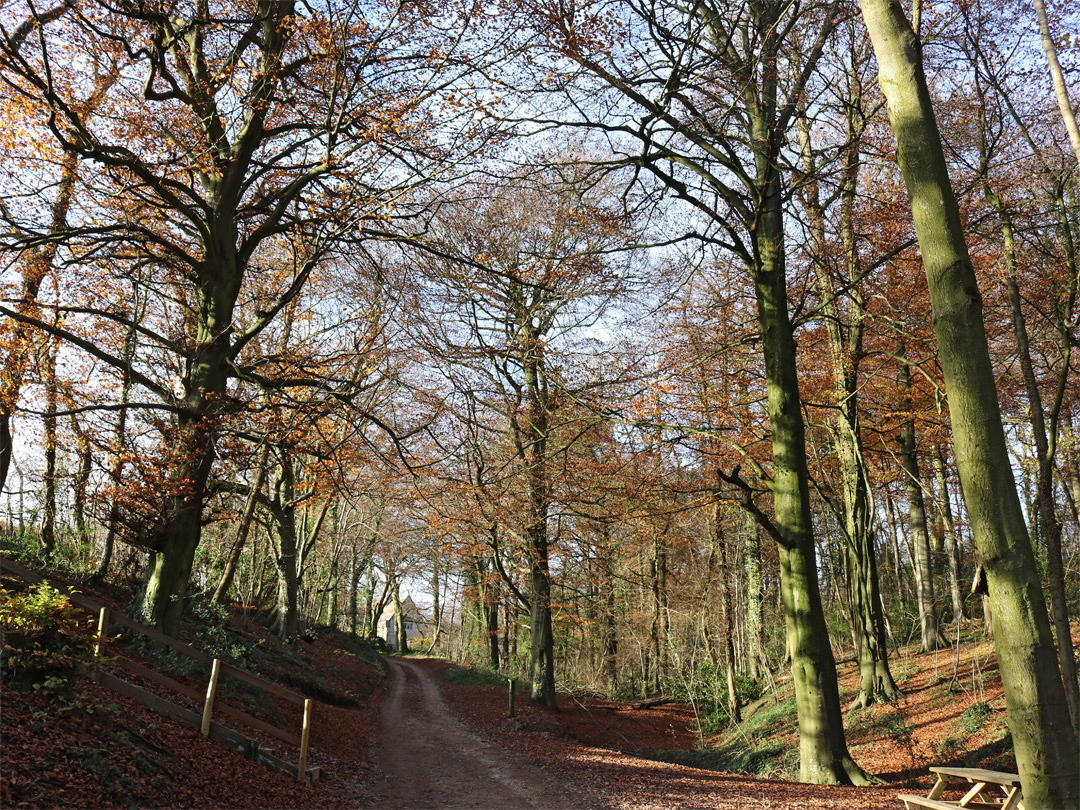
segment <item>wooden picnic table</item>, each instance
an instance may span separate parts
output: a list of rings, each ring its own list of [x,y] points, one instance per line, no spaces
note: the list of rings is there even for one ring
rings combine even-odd
[[[926,797],[909,794],[901,794],[897,797],[904,801],[906,808],[923,807],[938,810],[954,810],[958,807],[1000,810],[1023,810],[1020,778],[1017,774],[978,768],[965,768],[932,766],[929,770],[937,776],[937,781]],[[947,801],[940,798],[946,789],[958,784],[968,784],[972,786],[959,801]]]

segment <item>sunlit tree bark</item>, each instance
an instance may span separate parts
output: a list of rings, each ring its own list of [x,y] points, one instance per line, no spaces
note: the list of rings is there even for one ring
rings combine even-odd
[[[918,40],[898,0],[860,0],[879,64],[879,79],[888,102],[889,115],[897,144],[897,159],[907,187],[933,305],[935,333],[946,383],[960,476],[995,619],[995,641],[1026,808],[1074,807],[1080,804],[1080,759],[1065,697],[1039,577],[1014,482],[999,409],[983,321],[981,297],[970,260],[923,69]]]

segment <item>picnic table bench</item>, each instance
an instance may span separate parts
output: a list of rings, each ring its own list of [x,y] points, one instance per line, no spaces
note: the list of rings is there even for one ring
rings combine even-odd
[[[999,810],[1023,810],[1020,777],[1015,774],[978,768],[963,768],[935,766],[928,769],[937,776],[937,780],[927,797],[910,794],[899,794],[898,798],[904,802],[907,808],[929,808],[933,810],[955,810],[959,807]],[[946,789],[958,784],[972,786],[958,802],[940,799]]]

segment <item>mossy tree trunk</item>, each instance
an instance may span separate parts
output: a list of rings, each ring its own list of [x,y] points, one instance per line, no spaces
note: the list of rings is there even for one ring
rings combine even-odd
[[[86,518],[87,495],[90,479],[93,469],[93,455],[89,433],[81,425],[76,414],[72,413],[70,419],[72,432],[75,438],[76,454],[78,465],[72,482],[73,494],[72,510],[77,541],[80,546],[89,546],[90,534],[92,530]]]
[[[271,630],[283,640],[295,639],[303,631],[298,604],[298,597],[300,586],[299,567],[299,545],[297,538],[294,471],[292,460],[282,448],[272,486],[272,494],[268,502],[268,508],[272,519],[270,535],[274,543],[274,559],[278,577],[276,608]]]
[[[550,487],[547,452],[548,435],[550,422],[548,382],[543,357],[543,336],[533,321],[532,313],[522,313],[519,328],[520,345],[523,351],[522,365],[527,399],[526,412],[513,423],[520,454],[526,464],[527,508],[526,534],[530,559],[530,651],[531,699],[552,709],[558,709],[555,687],[554,639],[552,621],[552,594],[549,558],[548,514],[550,506]]]
[[[757,241],[761,263],[754,273],[759,320],[762,330],[768,410],[772,434],[772,481],[776,537],[779,548],[781,596],[796,699],[800,744],[800,781],[818,784],[867,784],[871,780],[853,761],[846,747],[835,663],[820,597],[809,493],[809,476],[797,376],[796,347],[787,308],[787,289],[784,266],[783,231],[778,178],[774,171],[766,187],[766,209]]]
[[[248,496],[237,530],[237,534],[224,564],[220,578],[211,598],[216,604],[224,604],[235,575],[254,517],[257,504],[265,481],[269,450],[268,446],[264,444],[256,460],[255,478]]]
[[[392,588],[392,601],[394,613],[394,628],[396,652],[400,655],[406,655],[410,653],[406,623],[406,617],[403,612],[400,590],[401,584],[400,579],[395,579]]]
[[[959,472],[980,559],[987,576],[988,597],[995,617],[995,645],[1006,698],[1008,719],[1026,804],[1031,810],[1080,806],[1080,759],[1065,697],[1040,579],[1014,481],[998,403],[982,313],[982,303],[951,184],[925,78],[918,41],[898,0],[859,0],[879,64],[879,75],[897,145],[897,159],[908,190],[933,307],[935,333],[946,384]]]
[[[854,230],[855,203],[860,164],[860,141],[866,122],[860,117],[862,84],[858,76],[849,76],[846,128],[847,142],[841,179],[841,233],[844,263],[844,308],[828,266],[824,208],[820,202],[819,171],[811,139],[810,122],[801,114],[798,123],[802,168],[807,179],[801,197],[807,210],[814,255],[813,260],[828,339],[836,405],[834,444],[837,457],[843,510],[838,518],[844,529],[846,559],[845,572],[851,624],[860,670],[860,689],[852,707],[866,707],[878,700],[894,700],[902,695],[889,669],[887,636],[878,578],[869,469],[863,451],[859,413],[859,377],[866,312],[861,287],[862,274]]]
[[[92,580],[100,581],[104,579],[110,566],[119,529],[121,502],[121,487],[125,464],[125,448],[127,444],[127,420],[132,380],[128,368],[134,355],[137,343],[137,331],[134,326],[138,318],[133,318],[126,330],[122,353],[123,365],[121,372],[119,402],[121,406],[113,433],[112,462],[109,469],[109,479],[114,489],[111,497],[106,535],[100,560],[93,575]],[[140,308],[137,297],[132,312],[137,313]]]
[[[308,525],[309,512],[304,512],[302,521],[297,521],[298,499],[292,450],[280,445],[276,450],[277,464],[275,476],[271,485],[271,493],[266,505],[271,517],[270,536],[274,544],[274,559],[278,575],[276,608],[271,630],[284,640],[296,638],[304,631],[300,599],[305,563],[320,533],[331,504],[330,499],[322,503],[313,521]]]
[[[1062,549],[1062,528],[1054,495],[1054,474],[1064,397],[1071,378],[1070,367],[1076,335],[1072,313],[1077,297],[1080,268],[1065,196],[1068,175],[1051,177],[1054,207],[1058,213],[1059,232],[1064,250],[1069,282],[1054,309],[1053,316],[1061,341],[1055,389],[1046,408],[1033,362],[1031,344],[1017,277],[1017,260],[1014,230],[1010,208],[994,188],[990,178],[991,151],[986,136],[985,105],[980,105],[980,173],[984,195],[999,216],[1005,265],[1004,281],[1008,293],[1019,361],[1028,401],[1029,420],[1036,458],[1034,514],[1038,537],[1045,544],[1052,617],[1057,641],[1063,683],[1075,730],[1080,734],[1080,691],[1067,606]],[[1039,23],[1045,25],[1044,9]],[[1044,42],[1049,38],[1044,27]]]
[[[736,663],[734,640],[734,600],[730,580],[726,538],[723,531],[723,508],[717,503],[714,514],[713,538],[710,553],[711,558],[715,556],[720,576],[722,639],[722,649],[726,678],[729,717],[732,723],[740,723],[742,719],[735,679]]]
[[[225,393],[224,335],[212,335],[213,330],[206,326],[199,333],[206,339],[205,352],[200,361],[195,363],[184,381],[185,394],[178,420],[174,450],[178,458],[169,483],[169,494],[164,498],[161,536],[153,541],[140,604],[136,614],[143,621],[171,635],[178,634],[196,550],[201,538],[202,515],[207,485],[214,460],[213,437],[216,433],[216,400]],[[231,303],[226,321],[231,320]],[[211,320],[215,327],[219,321],[215,318]]]
[[[748,515],[744,526],[745,540],[744,550],[746,573],[746,624],[748,671],[751,678],[756,681],[760,680],[767,665],[765,659],[763,638],[762,607],[763,597],[762,593],[761,550],[758,524],[752,515]]]
[[[45,409],[43,420],[44,458],[45,462],[41,533],[41,543],[45,555],[49,556],[55,551],[57,543],[57,500],[58,478],[57,451],[57,421],[58,399],[57,356],[59,345],[55,337],[49,336],[45,338],[41,360],[45,391]]]

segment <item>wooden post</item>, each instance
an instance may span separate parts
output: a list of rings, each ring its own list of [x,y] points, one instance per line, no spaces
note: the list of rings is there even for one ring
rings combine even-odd
[[[212,663],[212,667],[210,679],[207,690],[206,697],[202,719],[201,732],[204,737],[209,736],[213,705],[215,699],[216,691],[220,668],[220,659],[215,658]]]
[[[509,696],[509,705],[508,716],[512,718],[515,716],[515,706],[514,702],[515,694],[515,681],[512,676],[509,680],[508,692]]]
[[[107,619],[108,608],[103,606],[100,610],[97,632],[94,649],[94,680],[97,681],[97,677],[101,667],[101,660],[103,649]]]
[[[305,699],[304,703],[304,707],[299,759],[297,771],[297,779],[299,783],[303,784],[305,780],[307,759],[309,742],[312,701],[311,699]]]

